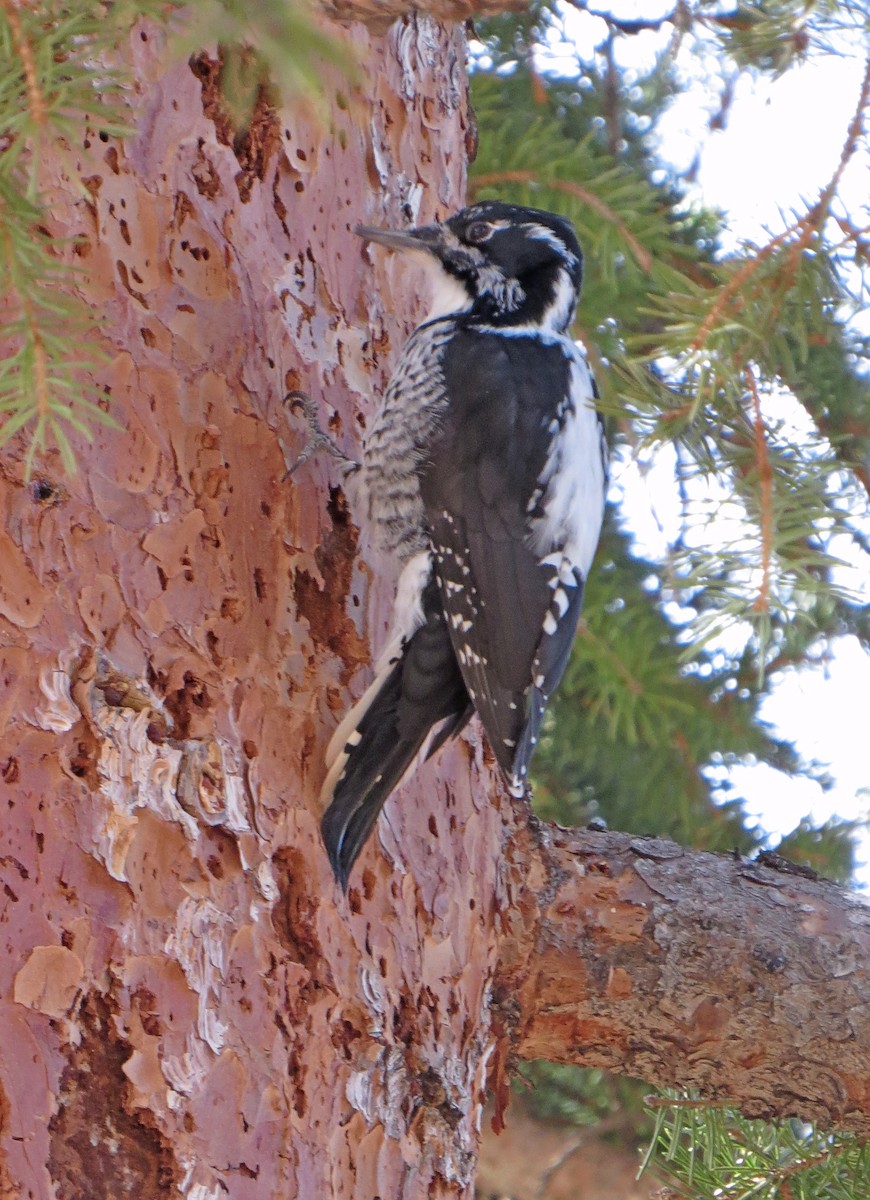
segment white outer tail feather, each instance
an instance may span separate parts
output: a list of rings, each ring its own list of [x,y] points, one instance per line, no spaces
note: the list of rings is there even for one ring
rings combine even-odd
[[[325,806],[329,804],[349,758],[345,748],[352,742],[354,732],[369,709],[396,663],[400,660],[406,643],[424,623],[422,596],[432,570],[432,559],[429,551],[420,551],[406,562],[399,577],[392,622],[386,645],[375,665],[375,678],[361,697],[341,721],[330,740],[325,756],[327,772],[321,791],[321,803]]]

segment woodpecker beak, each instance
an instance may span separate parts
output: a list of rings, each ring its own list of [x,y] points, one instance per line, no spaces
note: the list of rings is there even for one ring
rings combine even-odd
[[[405,230],[390,230],[360,225],[355,227],[354,232],[365,240],[379,244],[391,249],[425,251],[436,253],[442,243],[443,235],[440,226],[433,225]]]

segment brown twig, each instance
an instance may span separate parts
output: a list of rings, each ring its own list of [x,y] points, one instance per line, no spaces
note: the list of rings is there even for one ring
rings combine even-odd
[[[25,36],[22,27],[18,10],[12,0],[0,0],[0,3],[9,25],[15,49],[20,57],[25,77],[30,113],[35,123],[40,126],[44,125],[47,119],[47,109],[42,91],[39,86],[36,65],[32,46]]]
[[[796,232],[802,228],[804,218],[774,237],[737,271],[719,293],[711,307],[690,347],[691,352],[699,350],[704,346],[712,330],[731,299],[768,259]],[[803,234],[801,239],[791,245],[804,248]],[[814,229],[806,239],[810,240]]]
[[[864,112],[870,100],[870,55],[868,55],[862,85],[837,167],[828,183],[822,190],[816,203],[797,221],[772,239],[751,259],[744,264],[722,289],[700,327],[690,349],[695,352],[704,346],[712,330],[731,299],[770,257],[781,247],[788,244],[790,263],[795,264],[799,255],[820,231],[827,217],[829,208],[846,166],[854,154],[862,131]],[[796,234],[796,240],[789,241]]]
[[[535,1195],[538,1200],[544,1200],[553,1177],[565,1164],[570,1158],[592,1142],[603,1139],[608,1134],[614,1132],[633,1133],[633,1123],[623,1110],[601,1119],[593,1125],[581,1129],[568,1139],[563,1147],[546,1166],[541,1173]]]
[[[571,196],[583,202],[616,227],[629,246],[642,270],[648,273],[652,267],[652,255],[631,232],[619,216],[603,201],[580,184],[566,180],[540,180],[534,171],[527,170],[509,170],[511,171],[490,172],[478,175],[469,181],[469,187],[475,194],[479,188],[510,183],[531,184],[539,184]]]
[[[870,99],[870,53],[865,61],[865,70],[857,104],[848,128],[847,134],[838,164],[831,179],[820,195],[819,199],[812,212],[818,212],[819,227],[827,214],[827,210],[839,184],[846,167],[857,149],[857,144],[863,130],[863,121],[864,113]]]
[[[754,374],[750,367],[746,367],[744,372],[753,402],[753,419],[755,458],[758,472],[760,497],[762,577],[759,592],[753,604],[753,611],[766,613],[769,609],[770,583],[770,572],[773,547],[773,473],[768,452],[766,432],[762,413],[759,393]]]
[[[620,78],[615,59],[614,49],[615,37],[611,28],[604,48],[606,67],[600,91],[601,103],[605,123],[607,146],[610,154],[615,160],[619,157],[623,136],[622,96],[620,86]]]

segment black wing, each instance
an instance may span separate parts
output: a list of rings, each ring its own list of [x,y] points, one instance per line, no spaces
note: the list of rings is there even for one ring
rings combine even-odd
[[[443,363],[448,406],[438,438],[421,473],[421,488],[432,535],[448,627],[468,692],[483,722],[497,759],[510,778],[513,790],[521,793],[546,703],[564,671],[578,624],[584,577],[572,549],[577,522],[588,518],[597,539],[603,496],[600,442],[581,451],[582,462],[561,464],[555,448],[577,403],[587,403],[592,395],[578,397],[575,364],[564,343],[469,329],[452,339]],[[569,482],[588,473],[598,494],[586,518],[574,511],[583,498],[583,486],[567,490],[553,475],[567,469]],[[561,486],[557,501],[572,517],[565,522],[557,511],[551,529],[547,525],[547,502]],[[565,449],[577,448],[576,438]]]

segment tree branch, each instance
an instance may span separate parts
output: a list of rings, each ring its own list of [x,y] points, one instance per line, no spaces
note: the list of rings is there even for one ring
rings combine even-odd
[[[530,0],[315,0],[327,17],[343,22],[359,22],[375,29],[384,29],[397,19],[418,12],[445,22],[459,21],[509,12],[518,12],[528,8]]]
[[[571,5],[580,11],[604,21],[613,29],[619,32],[631,35],[650,30],[657,30],[667,23],[673,23],[680,13],[685,10],[685,5],[679,4],[671,11],[658,17],[630,19],[620,18],[613,13],[590,8],[584,0],[567,0]]]
[[[733,1105],[752,1117],[798,1117],[870,1134],[870,908],[835,884],[778,862],[776,868],[738,858],[686,850],[668,841],[613,833],[571,832],[548,826],[535,842],[535,825],[511,846],[507,868],[506,928],[494,990],[504,1033],[514,1055],[600,1067],[638,1076],[656,1085],[696,1088],[707,1100]],[[494,1060],[503,1064],[509,1055],[502,1045]]]

